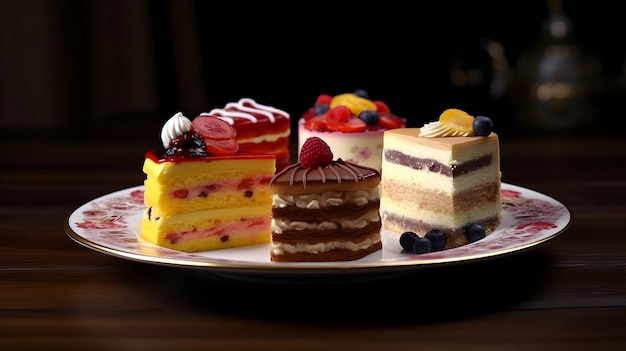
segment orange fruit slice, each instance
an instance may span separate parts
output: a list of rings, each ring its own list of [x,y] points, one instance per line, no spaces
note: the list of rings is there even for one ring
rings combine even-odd
[[[458,131],[468,133],[473,133],[473,123],[474,117],[470,115],[464,111],[459,109],[455,109],[451,108],[446,110],[440,115],[439,120],[440,123]]]
[[[376,111],[377,107],[375,103],[370,100],[360,97],[352,93],[345,93],[333,97],[330,104],[330,109],[339,106],[345,106],[349,108],[353,115],[358,116],[362,111],[367,110],[371,110]]]

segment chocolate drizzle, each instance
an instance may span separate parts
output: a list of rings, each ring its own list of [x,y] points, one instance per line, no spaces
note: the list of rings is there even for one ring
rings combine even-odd
[[[328,165],[311,168],[303,167],[299,162],[295,164],[291,165],[275,175],[270,184],[280,183],[284,183],[288,182],[289,186],[292,186],[300,182],[305,189],[307,184],[312,182],[324,184],[328,182],[335,182],[340,185],[343,182],[352,182],[356,183],[361,182],[373,177],[380,179],[380,172],[375,169],[354,164],[343,160],[340,158]]]

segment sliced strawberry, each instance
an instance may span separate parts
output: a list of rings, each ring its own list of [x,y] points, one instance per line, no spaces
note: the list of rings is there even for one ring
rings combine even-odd
[[[382,101],[374,101],[375,106],[376,105],[378,113],[390,113],[390,110],[386,103]]]
[[[234,139],[219,140],[209,139],[204,139],[206,146],[207,152],[211,155],[218,156],[231,155],[237,152],[239,148],[238,142]]]
[[[405,126],[407,121],[403,118],[397,117],[389,113],[379,113],[379,120],[378,125],[384,128],[391,129],[400,128]]]
[[[329,130],[327,125],[326,118],[326,114],[318,116],[314,117],[313,117],[305,121],[305,128],[309,130],[318,131],[325,131]]]
[[[336,127],[336,131],[337,130],[344,133],[349,133],[362,132],[366,130],[367,126],[367,124],[363,121],[357,117],[351,117],[348,122],[344,123],[342,123]]]
[[[311,118],[315,117],[314,108],[315,107],[311,107],[303,114],[302,118],[305,120],[311,119]]]
[[[203,139],[222,140],[233,139],[236,135],[236,131],[233,126],[222,120],[214,116],[206,115],[199,115],[192,122],[192,127],[201,135]]]

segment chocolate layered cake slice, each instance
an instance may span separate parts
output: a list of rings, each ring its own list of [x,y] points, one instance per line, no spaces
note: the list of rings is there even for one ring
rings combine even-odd
[[[306,141],[301,151],[299,162],[288,167],[275,175],[270,184],[273,195],[271,260],[277,262],[312,262],[356,260],[381,249],[382,245],[380,232],[381,224],[379,215],[380,195],[380,172],[373,168],[359,166],[341,159],[333,160],[332,152],[326,143],[315,136]]]

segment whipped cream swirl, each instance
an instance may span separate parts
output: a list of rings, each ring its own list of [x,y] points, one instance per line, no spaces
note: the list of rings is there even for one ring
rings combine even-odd
[[[161,131],[161,139],[164,147],[167,148],[169,147],[172,140],[176,139],[181,136],[190,131],[192,123],[191,120],[186,117],[180,112],[178,112],[167,121],[164,125]]]
[[[468,136],[472,136],[473,134],[472,132],[462,131],[451,127],[451,126],[443,124],[438,121],[434,121],[426,124],[420,128],[419,137],[435,137]]]

